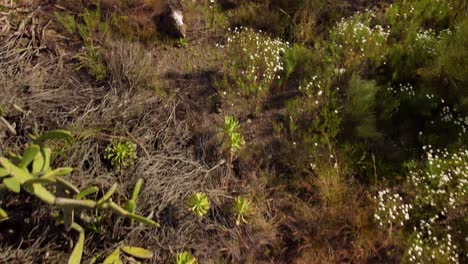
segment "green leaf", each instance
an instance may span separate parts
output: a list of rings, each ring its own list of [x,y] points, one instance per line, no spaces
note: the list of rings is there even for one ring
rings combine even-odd
[[[131,200],[127,201],[127,202],[124,207],[126,210],[132,213],[134,213],[136,208],[136,204],[134,200]]]
[[[85,236],[82,227],[75,223],[73,223],[73,229],[79,231],[79,237],[77,242],[68,261],[68,264],[80,264],[83,252]]]
[[[105,194],[102,198],[98,200],[97,205],[99,206],[101,205],[108,200],[109,200],[116,190],[118,185],[117,184],[116,182]]]
[[[31,173],[34,174],[40,173],[42,169],[43,169],[45,160],[44,156],[47,155],[49,155],[50,157],[51,150],[46,148],[42,148],[41,150],[40,148],[40,155],[36,155],[33,161],[32,169]],[[50,160],[49,158],[48,160]]]
[[[10,175],[10,173],[4,168],[0,168],[0,178],[2,178]]]
[[[19,193],[21,188],[21,184],[20,183],[16,178],[12,177],[8,178],[5,178],[3,181],[3,182],[7,188],[11,191],[15,193]]]
[[[116,248],[109,256],[107,256],[103,263],[104,264],[113,264],[120,263],[117,261],[120,261],[120,248]]]
[[[63,215],[63,219],[66,230],[69,231],[71,228],[74,221],[74,212],[73,208],[67,207],[63,207],[62,209]]]
[[[65,130],[55,130],[47,132],[37,138],[34,142],[37,144],[41,145],[47,140],[61,140],[61,139],[65,140],[70,141],[73,139],[72,135],[69,131]]]
[[[0,220],[3,219],[8,218],[8,214],[1,208],[0,209]]]
[[[130,255],[136,258],[143,259],[150,259],[153,257],[153,253],[150,251],[146,249],[139,247],[132,247],[125,246],[121,247],[122,251],[129,255]]]
[[[52,171],[48,172],[41,177],[41,178],[46,179],[56,180],[57,178],[62,177],[69,174],[73,171],[73,168],[69,167],[65,167],[63,168],[59,168]]]
[[[19,165],[18,165],[19,167],[24,169],[34,160],[36,156],[39,152],[40,151],[40,147],[37,145],[33,145],[26,149],[24,153],[21,161]]]
[[[29,172],[27,170],[19,168],[7,159],[5,158],[0,158],[0,163],[8,172],[9,170],[9,174],[15,178],[21,183],[23,183],[25,181],[33,178],[33,176],[29,174]]]
[[[96,193],[99,191],[99,188],[95,186],[92,186],[82,191],[75,196],[75,199],[80,200],[91,194]]]

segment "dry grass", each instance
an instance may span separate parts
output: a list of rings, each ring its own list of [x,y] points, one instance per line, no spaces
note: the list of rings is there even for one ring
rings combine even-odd
[[[98,253],[108,253],[119,243],[149,248],[156,254],[152,263],[170,263],[177,252],[189,249],[201,262],[227,258],[231,262],[240,262],[248,256],[257,256],[255,245],[267,244],[274,240],[268,221],[264,220],[254,229],[235,226],[232,211],[232,189],[243,189],[243,183],[237,183],[232,171],[216,153],[204,148],[209,146],[204,141],[213,141],[212,137],[193,138],[188,121],[181,120],[179,116],[187,117],[175,98],[159,98],[152,88],[156,63],[150,52],[138,44],[123,42],[111,42],[107,48],[106,59],[110,77],[109,82],[98,85],[87,77],[76,73],[74,65],[62,57],[46,52],[38,52],[39,56],[33,56],[34,48],[27,49],[22,53],[15,53],[13,46],[4,46],[0,54],[4,54],[0,61],[4,67],[0,71],[2,97],[0,103],[7,106],[9,113],[6,118],[16,124],[19,134],[0,141],[2,150],[19,150],[27,140],[26,135],[36,129],[40,132],[52,129],[62,128],[71,130],[76,139],[71,145],[57,146],[54,164],[62,166],[71,166],[76,169],[69,179],[80,187],[94,185],[105,191],[115,182],[120,183],[115,199],[118,203],[124,203],[137,179],[142,177],[145,181],[136,212],[146,215],[151,214],[162,224],[160,229],[152,229],[141,226],[129,228],[124,220],[114,216],[106,216],[102,221],[101,233],[86,232],[85,260]],[[0,242],[0,260],[9,262],[34,263],[44,260],[48,262],[61,262],[70,252],[74,235],[56,227],[49,210],[33,199],[28,207],[21,207],[13,196],[8,196],[1,204],[9,212],[12,219],[22,220],[27,214],[31,224],[20,230],[13,224],[11,233]],[[103,150],[108,143],[118,138],[135,142],[138,147],[138,160],[134,167],[122,172],[116,172],[103,160]],[[199,220],[188,210],[186,203],[189,196],[196,191],[206,192],[210,198],[212,207],[206,218]],[[196,151],[210,153],[209,164],[200,159]],[[14,113],[13,104],[21,105],[26,113]],[[193,142],[199,142],[197,151],[193,148]],[[20,241],[33,239],[38,242],[34,243]]]

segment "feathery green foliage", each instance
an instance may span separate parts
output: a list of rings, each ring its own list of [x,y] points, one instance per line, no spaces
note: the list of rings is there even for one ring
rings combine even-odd
[[[55,15],[55,17],[58,21],[70,35],[75,33],[77,29],[77,25],[74,16],[67,13],[60,13],[56,12]]]
[[[370,139],[378,137],[382,135],[377,131],[375,113],[376,99],[376,95],[378,91],[378,88],[375,81],[369,81],[363,80],[356,76],[353,76],[349,82],[348,87],[346,91],[347,99],[345,110],[347,117],[347,121],[352,123],[354,132],[353,135],[363,139]]]

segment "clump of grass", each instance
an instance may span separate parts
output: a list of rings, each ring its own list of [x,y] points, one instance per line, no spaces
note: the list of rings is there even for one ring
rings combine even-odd
[[[122,142],[118,141],[113,143],[106,147],[104,157],[105,159],[110,161],[112,166],[117,170],[121,170],[125,168],[133,165],[137,157],[136,150],[136,144],[132,142],[128,141]]]
[[[109,41],[105,47],[105,52],[104,57],[106,64],[106,69],[113,84],[118,87],[125,87],[127,91],[121,91],[127,93],[131,92],[136,88],[140,89],[149,88],[155,88],[157,85],[157,81],[154,72],[157,66],[157,64],[152,55],[144,46],[136,42],[118,41]]]
[[[69,34],[73,34],[76,32],[77,28],[77,25],[74,16],[67,13],[59,13],[57,12],[53,15],[55,15],[55,17],[58,21],[64,28]]]

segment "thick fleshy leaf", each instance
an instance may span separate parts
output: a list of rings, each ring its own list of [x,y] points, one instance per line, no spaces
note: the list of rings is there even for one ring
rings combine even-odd
[[[120,263],[117,261],[120,261],[120,248],[116,248],[109,256],[107,256],[103,263],[104,264],[113,264]]]
[[[6,178],[3,180],[3,184],[11,191],[15,193],[19,193],[21,188],[21,184],[20,183],[17,179],[13,177],[8,177],[10,178]]]
[[[60,177],[62,177],[69,174],[73,171],[73,168],[69,167],[65,167],[63,168],[59,168],[52,171],[48,172],[41,177],[41,178],[55,180]]]
[[[49,171],[51,170],[50,165],[50,160],[51,152],[52,152],[50,148],[43,147],[42,149],[41,147],[40,154],[42,155],[38,155],[35,157],[39,157],[38,159],[34,161],[33,166],[33,173],[44,172],[44,173]],[[37,165],[36,163],[37,161]]]
[[[91,194],[96,193],[99,191],[99,188],[95,186],[92,186],[82,191],[75,196],[75,199],[80,200]]]
[[[4,168],[0,168],[0,178],[2,178],[10,175],[8,170],[7,170]]]
[[[116,190],[118,185],[116,182],[104,195],[101,199],[99,199],[97,203],[99,207],[101,205],[108,200],[109,200]]]
[[[27,180],[35,178],[31,175],[30,175],[28,171],[20,168],[15,165],[7,159],[5,158],[0,158],[0,163],[8,172],[9,170],[9,174],[15,178],[21,183],[22,183]]]
[[[8,214],[1,208],[0,209],[0,220],[3,219],[8,218]]]
[[[151,259],[153,256],[153,252],[150,251],[146,249],[139,247],[133,247],[123,246],[122,248],[121,246],[122,251],[131,256],[141,259]]]
[[[41,149],[39,154],[35,156],[34,161],[33,159],[32,169],[31,173],[33,174],[37,174],[37,173],[41,172],[42,168],[43,168],[45,159],[44,158],[44,153],[46,153],[47,152],[43,149]]]
[[[80,264],[83,252],[85,238],[84,231],[82,228],[82,227],[75,223],[73,223],[73,229],[74,229],[79,232],[79,237],[77,242],[68,261],[68,264]]]
[[[55,130],[47,132],[35,139],[35,143],[40,145],[44,143],[47,140],[62,140],[60,139],[67,140],[71,140],[72,138],[72,136],[70,132],[66,130]]]
[[[18,165],[19,167],[24,169],[25,168],[31,163],[39,152],[40,151],[40,147],[37,145],[33,145],[29,147],[28,147],[23,154],[22,159],[19,165]]]

